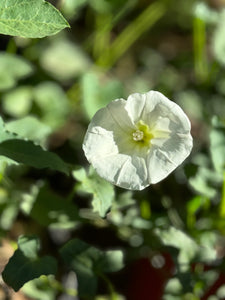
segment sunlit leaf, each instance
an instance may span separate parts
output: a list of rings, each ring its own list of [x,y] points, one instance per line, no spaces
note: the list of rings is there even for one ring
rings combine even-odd
[[[47,256],[39,257],[38,252],[40,247],[38,238],[33,237],[23,236],[18,239],[18,248],[10,259],[4,270],[2,274],[4,281],[9,285],[16,291],[17,291],[27,282],[42,275],[56,274],[57,269],[57,265],[56,261],[53,257]]]
[[[36,118],[32,116],[26,116],[26,117],[8,122],[5,125],[6,129],[11,132],[18,134],[20,137],[29,139],[38,143],[39,143],[44,146],[45,145],[45,141],[48,136],[51,132],[51,131],[50,127],[45,124],[41,122]]]
[[[31,87],[22,86],[7,93],[3,96],[3,106],[4,112],[14,117],[21,117],[26,116],[29,112],[31,108],[32,104],[32,91]]]
[[[215,24],[218,20],[218,15],[217,11],[216,11],[209,7],[206,3],[202,2],[197,2],[194,9],[194,15],[200,19],[208,23],[213,23]]]
[[[91,193],[93,196],[92,204],[94,212],[98,212],[101,217],[104,217],[111,206],[114,198],[114,189],[112,185],[105,180],[98,176],[97,174],[91,166],[87,174],[84,169],[81,169],[73,171],[73,175],[77,180],[81,182],[81,185],[79,186],[79,190],[85,193]]]
[[[53,82],[45,82],[40,84],[34,88],[34,100],[38,107],[40,108],[42,116],[41,120],[53,129],[59,128],[60,126],[64,125],[69,111],[68,99],[62,88],[57,84]]]
[[[213,243],[207,242],[202,241],[198,242],[183,231],[174,227],[170,227],[166,229],[162,229],[156,228],[155,232],[164,245],[176,248],[179,250],[178,261],[180,267],[180,271],[185,272],[190,268],[191,262],[198,261],[196,262],[203,261],[213,261],[216,257],[216,251]],[[204,252],[203,250],[202,246],[204,248]],[[209,237],[210,233],[208,236]]]
[[[74,77],[85,73],[90,65],[90,62],[88,58],[79,46],[73,43],[68,39],[60,37],[53,40],[49,46],[45,48],[41,55],[40,60],[42,67],[52,76],[57,79],[62,80],[74,80]]]
[[[213,163],[215,168],[217,172],[223,173],[223,172],[225,169],[225,126],[221,126],[223,125],[219,126],[218,126],[212,129],[210,133],[210,151]]]
[[[2,34],[25,37],[30,38],[40,38],[46,36],[55,34],[66,27],[69,27],[69,25],[58,10],[48,2],[41,0],[25,0],[21,1],[13,0],[9,0],[5,1],[0,1],[0,33]]]
[[[4,90],[13,87],[19,79],[27,76],[31,73],[33,69],[30,63],[29,63],[23,58],[17,55],[13,54],[6,53],[0,52],[0,67],[1,65],[0,72],[0,90]]]
[[[55,300],[57,291],[56,289],[53,289],[49,283],[49,278],[53,277],[53,275],[49,275],[47,276],[43,275],[39,278],[37,278],[32,280],[28,282],[22,287],[21,291],[28,297],[32,299],[39,300]]]
[[[103,74],[93,73],[95,72],[91,72],[85,74],[82,79],[81,85],[82,89],[83,97],[84,108],[89,118],[92,118],[96,111],[104,106],[114,99],[121,98],[122,94],[122,86],[120,81],[114,79],[112,80],[104,78]],[[101,83],[104,82],[104,84]]]
[[[218,23],[216,29],[214,33],[213,40],[213,46],[214,54],[217,60],[223,65],[225,65],[225,37],[224,39],[225,33],[225,10],[221,10],[220,16],[218,18]]]
[[[197,243],[186,234],[180,230],[173,227],[170,227],[169,229],[163,230],[158,229],[155,231],[158,237],[162,240],[163,244],[168,246],[172,246],[179,249],[180,250],[179,257],[178,259],[180,264],[184,266],[183,267],[185,270],[187,268],[189,264],[188,263],[194,258],[197,253],[198,249],[198,247]]]
[[[199,162],[199,165],[195,164],[190,164],[186,166],[185,167],[185,171],[189,181],[189,183],[196,192],[200,193],[200,194],[209,198],[214,198],[217,193],[217,189],[216,187],[220,184],[222,179],[220,174],[210,169],[207,164],[204,164],[204,162]]]

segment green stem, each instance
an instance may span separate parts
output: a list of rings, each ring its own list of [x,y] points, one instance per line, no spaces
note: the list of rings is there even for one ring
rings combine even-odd
[[[219,210],[220,217],[224,218],[225,216],[225,171],[224,174],[223,179],[224,177],[222,191],[222,196],[220,206],[220,212]]]
[[[110,39],[110,33],[112,29],[112,15],[110,14],[104,14],[106,15],[101,14],[97,14],[96,19],[96,31],[94,40],[93,51],[94,58],[99,57],[100,54],[105,52],[105,50],[109,47]]]
[[[101,274],[98,275],[103,279],[107,286],[110,294],[110,300],[118,300],[118,296],[117,293],[116,293],[112,283],[110,281],[107,277],[107,276],[101,273]]]
[[[195,16],[193,23],[193,37],[194,57],[194,62],[195,74],[198,81],[203,82],[208,78],[208,63],[206,53],[206,29],[205,22],[199,18]]]
[[[123,30],[121,34],[117,37],[109,48],[99,58],[96,63],[98,65],[109,68],[128,50],[131,46],[142,34],[148,30],[163,16],[166,11],[166,5],[161,2],[154,2],[147,7],[138,17]]]

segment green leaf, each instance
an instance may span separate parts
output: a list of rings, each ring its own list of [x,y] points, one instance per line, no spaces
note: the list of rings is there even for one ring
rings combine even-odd
[[[56,154],[45,150],[41,147],[39,145],[35,145],[32,141],[23,140],[19,139],[16,134],[6,130],[5,125],[0,117],[0,156],[3,156],[11,160],[8,162],[12,162],[21,163],[33,167],[41,169],[43,168],[47,168],[68,174],[69,173],[69,169],[66,163]]]
[[[40,249],[40,242],[38,238],[36,237],[20,236],[18,242],[19,248],[27,258],[34,259],[35,259],[38,257],[37,254]]]
[[[16,120],[11,121],[6,123],[5,126],[8,131],[18,134],[21,138],[26,138],[44,146],[45,144],[46,139],[51,132],[51,131],[50,127],[46,125],[41,122],[36,118],[32,116],[26,116],[26,117]]]
[[[69,109],[69,101],[66,95],[61,87],[57,84],[53,82],[45,82],[35,87],[34,92],[34,100],[41,111],[42,115],[42,121],[53,129],[59,128],[65,124],[65,121],[68,115]]]
[[[214,55],[218,61],[221,65],[225,65],[225,41],[224,37],[225,33],[225,10],[221,10],[220,14],[218,18],[218,22],[212,41],[214,43],[212,43],[214,54]]]
[[[43,150],[39,145],[35,145],[32,141],[28,141],[16,139],[8,140],[0,143],[0,154],[9,158],[17,162],[36,168],[40,169],[44,168],[48,168],[68,174],[69,172],[67,165],[63,161],[59,156],[54,153],[47,151]]]
[[[90,66],[90,62],[87,56],[83,50],[80,47],[64,37],[60,36],[53,40],[49,46],[43,50],[40,57],[40,61],[41,65],[50,75],[59,80],[74,81],[75,76],[79,76],[85,73]]]
[[[100,271],[107,272],[116,272],[120,270],[123,266],[123,252],[120,250],[112,250],[104,252],[103,251],[101,258],[99,262],[98,268]]]
[[[210,150],[213,164],[216,171],[220,173],[223,173],[225,169],[225,126],[223,126],[221,125],[216,128],[212,129],[210,133]]]
[[[43,0],[9,0],[5,1],[0,1],[0,33],[8,35],[19,36],[29,38],[40,38],[51,35],[55,34],[66,27],[69,27],[69,25],[58,10],[53,6],[49,3]]]
[[[105,216],[112,204],[115,195],[114,192],[114,188],[110,183],[103,179],[96,173],[92,167],[90,167],[88,173],[83,169],[76,170],[72,173],[74,177],[75,178],[82,183],[79,187],[79,190],[86,193],[90,193],[93,195],[92,204],[94,212],[98,212],[101,217],[105,217]]]
[[[0,143],[2,143],[2,142],[7,140],[14,139],[16,138],[16,134],[13,133],[6,130],[5,125],[5,124],[0,116]]]
[[[0,72],[0,90],[3,90],[8,89],[14,86],[19,79],[29,75],[32,71],[33,69],[31,65],[25,60],[19,56],[12,54],[1,52],[0,53],[0,67],[1,65]]]
[[[54,193],[46,186],[41,188],[34,204],[30,213],[31,217],[37,221],[40,224],[44,226],[53,225],[58,228],[73,228],[78,219],[79,219],[77,209],[75,205],[71,203],[66,199]]]
[[[32,89],[31,87],[21,86],[3,95],[3,108],[6,113],[14,117],[22,117],[27,115],[30,111],[32,104]]]
[[[103,74],[95,72],[89,72],[84,75],[82,79],[82,83],[81,88],[82,88],[84,108],[86,112],[88,117],[91,119],[96,112],[98,110],[109,103],[111,101],[117,98],[120,98],[123,90],[122,86],[120,81],[116,80],[108,80],[106,77],[105,79]],[[103,85],[102,81],[105,81]]]
[[[38,251],[40,247],[38,238],[33,237],[23,236],[18,239],[18,248],[10,259],[4,270],[2,274],[4,281],[16,291],[17,291],[27,282],[42,275],[56,274],[57,269],[57,264],[56,260],[52,257],[48,256],[40,257],[38,255]]]
[[[65,262],[76,272],[78,279],[78,291],[80,296],[94,296],[96,292],[97,286],[97,279],[100,274],[104,274],[104,272],[115,272],[119,270],[123,267],[123,255],[122,251],[118,250],[108,251],[102,251],[78,239],[74,239],[70,241],[60,249],[60,253]]]
[[[44,300],[53,300],[57,299],[57,289],[53,289],[52,286],[55,282],[54,283],[54,279],[50,278],[55,276],[53,275],[49,275],[47,276],[43,275],[39,278],[37,278],[30,281],[25,284],[22,288],[21,292],[26,295],[27,299]],[[50,281],[52,280],[53,282]]]
[[[190,266],[190,261],[198,261],[196,262],[205,261],[211,261],[216,259],[216,251],[213,243],[211,243],[209,236],[215,234],[211,232],[206,232],[205,236],[205,240],[202,239],[199,243],[191,237],[181,230],[171,226],[166,229],[162,229],[156,228],[154,232],[162,242],[164,245],[176,248],[179,250],[178,261],[179,265],[182,270],[187,270]],[[204,251],[202,251],[202,247],[204,247]]]

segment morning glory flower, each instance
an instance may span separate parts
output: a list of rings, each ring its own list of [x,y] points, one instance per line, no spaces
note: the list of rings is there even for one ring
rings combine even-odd
[[[169,175],[173,170],[179,166],[190,153],[193,145],[192,138],[190,132],[191,127],[189,119],[180,107],[159,92],[155,91],[151,91],[144,94],[135,93],[130,95],[127,100],[121,99],[114,100],[105,107],[97,111],[90,123],[85,136],[83,145],[83,149],[88,160],[93,166],[99,175],[110,182],[123,188],[134,190],[141,190],[150,185],[157,183]]]

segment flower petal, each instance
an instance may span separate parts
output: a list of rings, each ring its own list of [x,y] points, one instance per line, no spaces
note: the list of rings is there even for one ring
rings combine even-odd
[[[113,101],[104,108],[100,109],[94,116],[90,124],[89,124],[87,132],[85,136],[83,145],[83,149],[88,160],[91,164],[97,158],[112,155],[118,153],[118,144],[123,144],[119,141],[125,141],[123,148],[125,149],[127,144],[126,142],[132,129],[134,126],[127,113],[124,108],[126,101],[122,99],[117,100]]]
[[[146,162],[148,168],[149,174],[149,184],[154,184],[162,180],[166,177],[184,161],[186,157],[190,154],[193,144],[192,138],[190,134],[183,135],[179,134],[173,134],[167,139],[154,139],[152,143],[153,143],[151,150],[148,155]]]
[[[143,94],[136,93],[129,96],[125,108],[128,112],[131,118],[135,123],[142,120],[152,128],[153,127],[157,130],[173,130],[172,124],[179,124],[180,128],[180,132],[190,132],[190,123],[187,117],[181,108],[175,103],[170,100],[159,92],[155,91],[150,91],[150,92]],[[169,126],[165,126],[165,121],[167,124]],[[167,123],[165,119],[165,118],[167,119]]]
[[[137,157],[131,157],[130,155],[120,154],[109,156],[101,159],[95,160],[93,164],[96,170],[101,176],[112,183],[123,188],[134,190],[141,190],[149,185],[148,176],[145,159]]]

